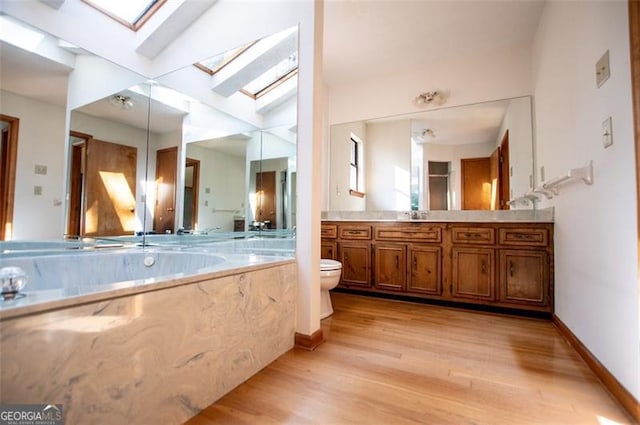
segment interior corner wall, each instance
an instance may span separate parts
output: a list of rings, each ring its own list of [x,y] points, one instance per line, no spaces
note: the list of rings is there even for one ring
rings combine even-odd
[[[65,176],[64,164],[65,160],[64,156],[66,140],[65,131],[65,117],[66,111],[64,107],[45,103],[4,91],[0,91],[0,113],[19,118],[19,127],[15,187],[13,229],[12,239],[17,240],[35,240],[60,239],[65,230],[58,227],[63,221],[63,204],[64,194],[63,183]],[[47,175],[35,175],[34,165],[46,165]],[[42,186],[42,195],[34,195],[34,186]]]
[[[637,213],[634,142],[630,76],[628,6],[625,1],[595,1],[591,2],[547,2],[535,38],[533,58],[536,152],[539,166],[544,166],[547,180],[593,160],[594,181],[591,187],[579,182],[562,186],[559,195],[540,206],[555,206],[555,313],[593,354],[636,399],[640,401],[640,339],[637,249]],[[598,89],[595,79],[595,63],[608,49],[610,54],[611,77]],[[609,115],[613,121],[613,145],[605,150],[602,143],[602,123]]]

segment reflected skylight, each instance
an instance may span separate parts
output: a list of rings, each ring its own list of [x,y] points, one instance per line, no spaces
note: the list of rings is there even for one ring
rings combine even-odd
[[[250,43],[228,51],[198,63],[199,67],[209,73],[213,74],[218,71],[223,67],[234,59],[252,45],[254,43]]]
[[[166,0],[82,0],[86,3],[94,7],[104,13],[134,29],[136,25],[156,4],[162,4]]]
[[[246,91],[257,97],[262,91],[263,91],[279,80],[286,76],[291,72],[297,69],[298,64],[296,52],[283,60],[273,67],[242,88]]]

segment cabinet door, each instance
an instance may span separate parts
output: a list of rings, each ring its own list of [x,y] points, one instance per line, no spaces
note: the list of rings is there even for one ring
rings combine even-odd
[[[340,243],[339,250],[340,260],[342,264],[342,273],[341,284],[348,286],[371,287],[371,280],[370,276],[371,270],[370,260],[371,256],[371,249],[369,243],[364,243],[350,242],[348,243]]]
[[[453,271],[452,288],[452,296],[471,299],[491,300],[495,300],[494,259],[494,250],[489,248],[468,248],[454,247],[452,250],[452,265]]]
[[[374,248],[374,284],[377,289],[400,291],[405,290],[406,278],[406,246],[393,244],[376,244]]]
[[[499,259],[499,277],[500,301],[504,302],[544,306],[548,305],[549,287],[549,266],[548,255],[546,251],[506,250],[500,250]]]
[[[410,270],[407,290],[411,292],[425,293],[426,294],[440,295],[442,291],[441,268],[441,247],[419,247],[415,246],[410,248],[409,253],[409,266]]]
[[[336,242],[322,240],[321,243],[321,258],[324,259],[330,259],[335,260],[337,257],[337,246]]]

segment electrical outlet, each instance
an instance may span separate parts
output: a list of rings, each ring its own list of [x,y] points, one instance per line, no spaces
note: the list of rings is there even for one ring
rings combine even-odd
[[[613,144],[612,123],[612,119],[613,118],[609,117],[603,121],[602,124],[602,140],[604,148],[608,148],[609,147]]]
[[[600,87],[609,79],[610,75],[609,50],[607,50],[597,62],[596,65],[596,79],[597,87]]]
[[[34,195],[42,195],[42,186],[40,186],[36,185],[35,187],[34,185],[34,189],[33,191]]]

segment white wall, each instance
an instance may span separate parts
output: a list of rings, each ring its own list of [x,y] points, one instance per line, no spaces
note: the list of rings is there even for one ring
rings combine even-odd
[[[201,230],[217,226],[221,227],[220,231],[229,232],[233,231],[234,226],[233,219],[235,215],[243,215],[244,205],[246,201],[245,190],[245,158],[226,154],[215,150],[205,148],[188,143],[186,155],[190,158],[200,160],[200,167],[198,199],[197,229]]]
[[[364,150],[366,176],[365,192],[366,210],[371,211],[397,210],[404,211],[410,210],[410,182],[411,146],[408,142],[411,138],[411,120],[399,120],[388,122],[370,123],[366,125],[367,144]]]
[[[555,207],[555,313],[636,399],[640,400],[640,360],[639,291],[637,277],[637,214],[631,92],[627,1],[597,1],[591,2],[547,2],[535,40],[533,64],[536,146],[538,165],[544,166],[547,180],[593,159],[594,181],[592,186],[577,183],[561,187],[559,196],[542,204]],[[608,48],[610,52],[611,77],[600,89],[595,82],[595,63]],[[601,123],[609,115],[613,120],[613,146],[604,150],[601,139]]]
[[[61,202],[64,198],[65,158],[65,117],[66,111],[64,107],[45,103],[4,91],[0,91],[0,113],[20,119],[19,127],[15,189],[13,227],[13,240],[26,240],[61,239],[64,231],[60,226],[63,221],[63,208]],[[47,166],[47,175],[35,175],[34,170],[35,164]],[[34,195],[35,185],[42,187],[42,195]]]
[[[344,204],[335,202],[334,192],[333,173],[338,172],[334,159],[333,133],[336,124],[417,112],[425,109],[414,105],[413,100],[418,94],[431,90],[439,90],[446,93],[446,102],[441,106],[448,107],[514,97],[527,96],[532,93],[531,78],[531,61],[529,49],[516,49],[460,58],[443,59],[439,66],[430,66],[428,70],[418,69],[402,70],[395,74],[373,79],[365,79],[328,88],[327,119],[331,134],[331,139],[324,142],[330,144],[329,155],[329,178],[323,181],[323,191],[328,194],[328,210],[357,209],[356,207],[343,208]],[[410,139],[410,133],[405,140],[406,145]],[[405,166],[410,167],[408,159]]]

